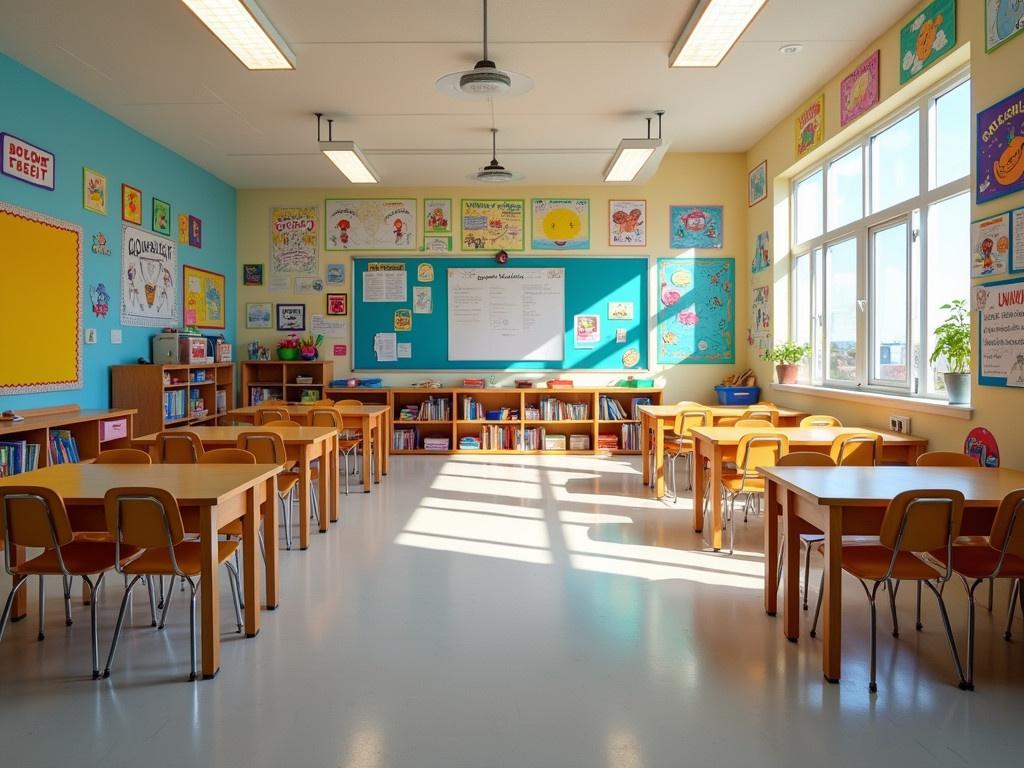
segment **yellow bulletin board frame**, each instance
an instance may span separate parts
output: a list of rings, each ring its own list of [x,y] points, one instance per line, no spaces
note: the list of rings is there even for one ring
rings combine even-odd
[[[210,329],[225,329],[226,311],[225,275],[187,265],[183,265],[183,311],[184,325]],[[211,287],[219,296],[219,320],[216,316],[205,297]],[[194,322],[188,322],[189,314],[193,309],[195,313]],[[200,290],[194,290],[192,285],[198,285]]]
[[[78,389],[82,387],[81,307],[82,285],[82,229],[78,225],[5,203],[0,201],[0,268],[4,272],[0,284],[0,352],[3,356],[0,366],[0,395]]]

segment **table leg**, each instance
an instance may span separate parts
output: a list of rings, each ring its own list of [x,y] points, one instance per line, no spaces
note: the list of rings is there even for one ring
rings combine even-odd
[[[764,607],[767,614],[774,616],[777,611],[777,596],[779,529],[779,516],[777,512],[779,491],[777,484],[769,478],[766,482],[764,508],[765,530],[765,547]]]
[[[797,496],[793,492],[786,490],[780,494],[783,508],[784,564],[783,581],[783,601],[784,633],[787,638],[794,642],[798,641],[800,630],[799,567],[800,550],[799,527],[797,523],[796,512]]]
[[[379,421],[375,418],[371,419],[367,419],[367,425],[371,428],[373,436],[374,454],[375,460],[374,479],[375,483],[379,484],[381,480],[382,465],[383,461],[382,444],[382,436],[379,427]]]
[[[278,565],[279,560],[277,484],[276,476],[267,480],[263,510],[265,562],[265,575],[266,605],[269,610],[277,607],[279,600],[279,588]]]
[[[334,439],[329,441],[330,457],[328,464],[330,468],[329,476],[330,478],[330,489],[329,493],[330,503],[330,519],[332,523],[338,521],[339,517],[339,461],[338,436],[336,435]]]
[[[301,446],[299,490],[299,516],[300,550],[308,550],[310,529],[310,493],[311,471],[310,465],[311,461],[311,446]]]
[[[693,492],[694,531],[698,533],[703,532],[703,511],[705,476],[704,457],[702,453],[702,441],[698,437],[694,444],[693,463]]]
[[[642,482],[645,487],[651,485],[650,458],[650,417],[645,413],[640,413],[641,429],[641,434]]]
[[[259,556],[258,551],[259,506],[257,503],[256,486],[246,491],[245,498],[246,511],[243,517],[242,555],[243,560],[242,588],[244,596],[244,622],[246,637],[256,637],[260,630],[259,605],[259,574],[257,564]]]
[[[654,444],[654,470],[655,496],[660,499],[665,496],[664,435],[664,431],[660,420],[654,419],[654,426],[655,437]]]
[[[721,487],[722,481],[722,466],[723,460],[721,447],[716,445],[710,458],[710,464],[711,478],[708,490],[710,497],[711,514],[709,520],[711,527],[709,539],[714,550],[719,551],[722,547],[722,522],[723,516]]]
[[[836,683],[840,680],[841,664],[842,572],[841,563],[842,533],[842,510],[838,507],[830,507],[826,516],[825,543],[825,583],[822,608],[823,642],[822,668],[824,676],[829,682]]]
[[[369,419],[364,415],[361,421],[361,431],[363,443],[362,458],[362,473],[364,488],[364,493],[369,493],[372,485],[371,468],[372,433],[371,434]]]
[[[201,674],[204,679],[213,678],[219,670],[220,635],[219,630],[219,596],[217,528],[215,524],[216,516],[216,507],[204,506],[200,508],[200,537],[201,559],[200,595],[201,611]]]
[[[391,440],[392,431],[389,427],[389,416],[385,413],[377,417],[379,426],[378,435],[382,442],[383,462],[383,474],[387,475],[389,471],[390,461]]]
[[[332,502],[332,488],[331,477],[332,473],[337,471],[331,458],[333,452],[331,448],[334,438],[320,442],[321,455],[319,459],[320,469],[318,479],[318,495],[320,503],[319,528],[321,533],[325,533],[329,530],[330,519],[336,519],[336,507]],[[336,503],[336,496],[333,500]]]

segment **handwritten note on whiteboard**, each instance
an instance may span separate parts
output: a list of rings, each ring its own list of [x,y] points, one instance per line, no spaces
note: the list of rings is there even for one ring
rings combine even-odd
[[[499,268],[493,269],[449,268],[448,276],[448,359],[453,360],[520,360],[561,361],[564,356],[565,310],[565,268]]]

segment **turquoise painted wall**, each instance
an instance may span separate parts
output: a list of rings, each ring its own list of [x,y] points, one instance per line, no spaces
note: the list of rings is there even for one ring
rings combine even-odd
[[[0,104],[0,129],[55,154],[56,191],[47,191],[0,174],[0,200],[80,225],[83,230],[83,264],[82,327],[97,329],[98,343],[83,346],[83,389],[0,397],[0,408],[24,409],[76,402],[84,408],[109,407],[109,366],[150,357],[150,336],[160,329],[119,325],[121,224],[120,191],[122,181],[143,190],[143,228],[150,229],[152,196],[171,204],[174,239],[178,214],[182,211],[199,217],[203,223],[202,249],[178,244],[179,276],[181,265],[188,264],[226,274],[226,337],[234,341],[236,312],[235,243],[236,202],[235,189],[192,163],[8,57],[0,54],[0,81],[4,95]],[[109,195],[106,217],[85,210],[82,205],[82,169],[84,165],[106,175]],[[15,354],[46,355],[45,339],[33,338],[31,318],[9,318],[0,306],[0,322],[25,325],[25,350],[0,350],[0,367],[4,356]],[[110,296],[110,311],[104,319],[92,314],[88,286],[104,283]],[[110,256],[91,253],[92,236],[99,231],[107,237]],[[110,330],[122,328],[122,344],[110,344]],[[5,266],[0,262],[0,280]]]

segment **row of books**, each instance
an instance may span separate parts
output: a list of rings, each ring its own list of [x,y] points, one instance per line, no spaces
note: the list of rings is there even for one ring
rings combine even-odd
[[[638,451],[642,448],[641,431],[639,424],[622,424],[621,429],[622,440],[621,444],[623,450]]]
[[[521,441],[521,432],[518,427],[490,425],[486,425],[482,429],[480,440],[482,449],[487,450],[514,450],[519,448]]]
[[[38,468],[39,445],[22,440],[23,441],[0,441],[0,478],[33,470]]]
[[[397,428],[393,429],[392,450],[414,450],[421,447],[426,450],[450,450],[450,439],[446,437],[434,437],[428,436],[423,438],[421,444],[418,429]]]
[[[256,405],[268,400],[278,400],[283,399],[283,393],[281,387],[268,387],[250,386],[249,391],[251,404]]]
[[[447,398],[428,397],[422,404],[407,404],[402,406],[399,413],[398,421],[446,421],[451,419],[451,401]]]
[[[617,399],[606,395],[600,395],[599,400],[599,418],[602,420],[627,420],[629,416]]]
[[[186,418],[187,408],[188,403],[186,390],[183,389],[164,391],[164,404],[163,409],[164,420],[167,421]]]
[[[639,407],[643,405],[651,405],[652,403],[651,398],[647,397],[636,397],[632,399],[632,420],[640,420]]]
[[[51,430],[49,434],[49,464],[79,463],[80,459],[76,440],[69,430]]]
[[[518,409],[503,407],[489,409],[482,403],[471,397],[466,397],[462,403],[462,419],[467,420],[512,421],[516,421],[520,418]]]
[[[566,402],[556,398],[549,397],[540,399],[539,404],[540,419],[548,421],[565,420],[584,420],[589,418],[589,402]]]

